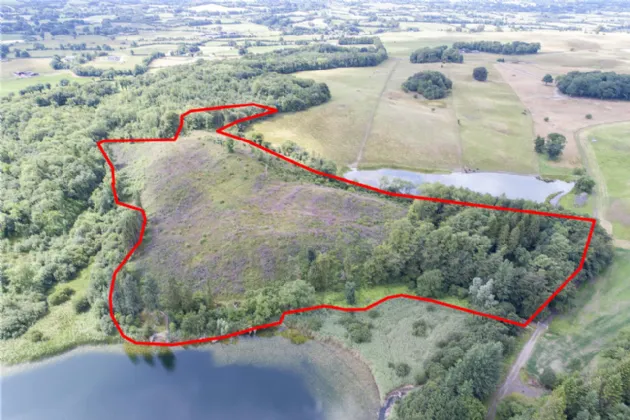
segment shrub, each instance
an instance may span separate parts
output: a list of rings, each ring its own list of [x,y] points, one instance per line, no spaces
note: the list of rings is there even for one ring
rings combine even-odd
[[[55,306],[59,305],[69,300],[72,295],[74,294],[74,290],[67,286],[63,286],[65,287],[60,288],[49,296],[48,300],[50,305]]]
[[[415,375],[414,380],[415,380],[415,384],[419,386],[424,385],[428,380],[428,378],[424,370],[421,371]]]
[[[549,120],[549,117],[545,117],[544,120],[546,122],[550,121]]]
[[[413,335],[419,337],[424,337],[427,335],[427,331],[428,327],[426,321],[423,319],[414,322],[412,326],[413,329],[412,332]]]
[[[76,313],[78,314],[83,313],[89,311],[89,310],[91,306],[87,297],[87,296],[83,295],[85,296],[81,296],[74,300],[73,305]]]
[[[594,179],[593,179],[587,175],[581,175],[577,180],[574,187],[576,191],[591,194],[595,185],[595,183]]]
[[[557,378],[554,370],[550,367],[546,367],[543,371],[542,375],[540,377],[540,383],[545,387],[549,389],[554,389],[557,383]]]
[[[378,318],[380,316],[380,312],[378,310],[372,309],[367,312],[369,317],[373,319]]]
[[[586,114],[585,118],[590,120],[591,119],[593,118],[592,114]]]
[[[406,363],[398,363],[395,368],[395,372],[398,377],[404,377],[408,376],[411,370],[410,366]]]
[[[296,329],[287,329],[283,331],[282,331],[280,335],[288,339],[294,344],[302,344],[308,341],[310,339],[300,331]]]
[[[488,72],[486,68],[484,67],[478,67],[473,70],[473,78],[478,81],[486,81],[488,76]]]
[[[33,330],[28,333],[30,341],[36,343],[36,342],[40,342],[44,340],[44,337],[42,332],[37,330]]]

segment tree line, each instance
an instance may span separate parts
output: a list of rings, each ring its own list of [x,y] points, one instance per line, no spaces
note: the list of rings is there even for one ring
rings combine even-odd
[[[512,55],[535,54],[541,49],[541,43],[532,43],[517,41],[502,43],[498,41],[470,41],[466,42],[455,42],[452,47],[459,50],[475,51],[473,50],[497,54]]]
[[[630,75],[624,74],[618,74],[614,72],[604,72],[598,71],[586,72],[574,71],[562,76],[557,77],[556,82],[558,88],[561,92],[570,96],[585,97],[613,100],[630,100]]]

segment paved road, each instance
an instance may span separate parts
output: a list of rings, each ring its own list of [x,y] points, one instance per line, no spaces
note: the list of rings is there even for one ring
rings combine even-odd
[[[548,317],[545,321],[538,323],[534,332],[519,354],[516,360],[513,364],[504,382],[501,386],[495,393],[490,404],[486,420],[494,420],[498,403],[505,397],[513,393],[518,393],[530,397],[537,397],[543,394],[544,390],[527,385],[522,383],[519,375],[521,370],[525,365],[529,359],[535,347],[536,342],[540,336],[544,334],[552,317]]]

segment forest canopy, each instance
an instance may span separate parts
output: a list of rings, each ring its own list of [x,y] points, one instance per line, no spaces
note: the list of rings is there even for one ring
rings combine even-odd
[[[558,88],[561,92],[570,96],[585,97],[614,100],[630,100],[630,75],[622,74],[618,74],[614,72],[604,72],[598,71],[586,72],[574,71],[562,76],[558,77],[556,82]]]

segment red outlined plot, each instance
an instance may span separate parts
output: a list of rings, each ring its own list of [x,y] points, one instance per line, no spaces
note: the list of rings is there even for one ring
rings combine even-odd
[[[531,210],[511,208],[437,198],[390,192],[341,177],[316,170],[270,149],[264,147],[250,140],[228,133],[226,130],[240,123],[276,113],[278,109],[255,103],[246,103],[193,109],[181,114],[177,130],[172,138],[118,139],[105,139],[97,142],[97,146],[104,157],[111,171],[113,199],[117,205],[139,212],[142,216],[142,224],[138,241],[133,246],[113,272],[108,298],[110,316],[116,328],[123,339],[137,345],[170,347],[208,342],[230,338],[254,331],[281,325],[287,315],[323,309],[331,309],[346,312],[360,312],[367,311],[387,301],[401,298],[432,303],[438,305],[522,327],[528,326],[580,271],[584,264],[596,224],[596,219],[571,215]],[[144,209],[119,200],[116,188],[115,167],[103,147],[104,144],[117,143],[176,142],[182,130],[185,117],[194,113],[246,107],[256,107],[264,111],[234,121],[216,130],[220,134],[245,143],[314,174],[389,196],[417,200],[421,200],[501,211],[524,213],[543,216],[583,221],[591,224],[579,265],[569,276],[526,321],[520,322],[429,298],[405,294],[399,294],[387,296],[365,307],[342,307],[331,305],[318,305],[290,310],[283,313],[277,321],[252,327],[224,335],[177,342],[156,342],[138,341],[125,334],[115,316],[113,308],[113,294],[117,275],[142,243],[147,222],[147,218]]]

